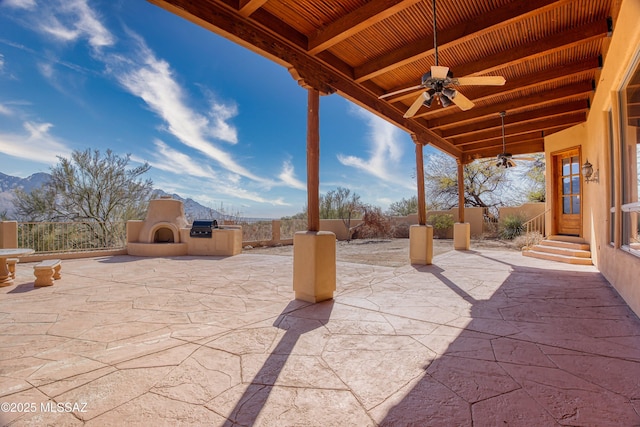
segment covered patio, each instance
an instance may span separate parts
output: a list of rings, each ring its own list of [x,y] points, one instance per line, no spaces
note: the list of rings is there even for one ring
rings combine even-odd
[[[557,265],[504,250],[483,249],[435,255],[432,265],[389,267],[337,262],[337,289],[333,300],[314,304],[292,299],[292,257],[246,253],[231,257],[140,258],[128,256],[64,260],[62,278],[49,288],[33,288],[32,263],[19,263],[15,283],[0,290],[0,400],[3,404],[0,425],[259,425],[264,426],[309,425],[325,426],[426,425],[582,425],[619,426],[640,424],[640,321],[594,266]]]

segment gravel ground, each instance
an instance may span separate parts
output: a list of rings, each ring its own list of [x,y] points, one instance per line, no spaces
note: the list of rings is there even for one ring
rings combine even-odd
[[[408,261],[409,245],[409,239],[362,239],[349,242],[343,241],[337,241],[336,255],[337,261],[396,267],[406,265]],[[287,256],[293,256],[293,245],[285,246],[245,248],[244,252],[248,253]],[[508,250],[517,250],[508,242],[493,240],[472,240],[471,248],[482,248]],[[434,256],[453,250],[453,241],[449,239],[434,239]]]

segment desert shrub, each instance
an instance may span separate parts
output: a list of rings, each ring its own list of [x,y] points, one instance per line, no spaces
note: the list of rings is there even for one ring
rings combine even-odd
[[[391,236],[394,238],[409,238],[410,236],[410,227],[408,223],[400,223],[398,224],[392,225],[391,230]]]
[[[518,236],[522,235],[525,230],[525,218],[520,215],[508,215],[499,222],[499,236],[503,239],[512,240]]]
[[[449,231],[450,231],[454,224],[453,216],[450,214],[432,214],[427,219],[427,224],[433,226],[434,230],[434,235],[441,238],[446,236]]]
[[[514,248],[519,250],[523,250],[532,246],[539,244],[544,238],[540,232],[534,231],[535,232],[526,233],[517,237],[513,239],[512,244]]]
[[[365,206],[364,209],[363,222],[358,226],[353,235],[354,238],[386,238],[391,236],[392,227],[390,219],[387,215],[384,215],[379,207],[369,206]]]

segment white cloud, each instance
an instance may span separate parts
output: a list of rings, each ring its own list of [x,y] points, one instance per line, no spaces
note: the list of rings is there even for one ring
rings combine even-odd
[[[0,114],[8,116],[12,115],[12,111],[7,107],[1,104],[0,105]]]
[[[284,160],[282,168],[282,172],[279,175],[280,180],[288,186],[293,188],[302,190],[306,190],[307,188],[306,184],[296,178],[295,176],[293,164],[288,160]]]
[[[210,196],[217,194],[263,203],[280,206],[289,206],[280,199],[268,199],[258,193],[244,189],[240,185],[242,180],[242,176],[233,173],[219,174],[207,165],[203,165],[200,161],[196,161],[187,155],[172,148],[160,140],[155,140],[154,144],[156,149],[148,162],[152,167],[178,175],[201,179],[205,178],[205,183],[199,182],[197,188],[207,188]],[[195,198],[202,195],[192,193],[193,187],[181,190],[181,195]],[[145,161],[135,156],[132,160],[142,163]],[[168,189],[163,186],[164,191]]]
[[[226,121],[234,117],[238,114],[237,107],[234,105],[226,105],[214,102],[211,109],[210,116],[213,122],[213,126],[210,127],[209,134],[214,138],[234,144],[238,142],[237,130]]]
[[[269,199],[264,197],[258,193],[251,191],[245,189],[240,187],[235,187],[226,183],[217,183],[217,189],[221,194],[225,194],[234,198],[238,198],[252,201],[261,203],[265,203],[278,206],[290,206],[290,204],[285,202],[282,198],[273,199]]]
[[[163,119],[167,127],[167,131],[173,135],[182,143],[201,152],[211,159],[215,160],[225,169],[236,174],[267,185],[268,180],[258,177],[236,162],[230,154],[216,146],[205,137],[212,134],[218,138],[233,143],[237,142],[236,130],[225,121],[235,113],[235,107],[224,106],[220,104],[214,105],[211,111],[212,121],[186,106],[186,97],[181,86],[175,80],[169,65],[166,61],[156,58],[152,51],[138,38],[139,50],[128,58],[140,58],[137,63],[114,56],[110,60],[110,66],[121,85],[132,94],[143,99],[150,109]]]
[[[5,0],[0,3],[0,5],[10,7],[21,9],[25,9],[30,10],[35,8],[36,6],[36,1],[34,0]]]
[[[54,164],[58,161],[57,156],[69,157],[72,150],[63,143],[49,133],[53,125],[49,123],[43,123],[25,122],[23,125],[25,129],[26,133],[20,134],[0,134],[0,152],[11,156],[25,159],[47,164]]]
[[[172,148],[160,140],[154,140],[156,151],[152,154],[153,160],[149,161],[150,165],[155,168],[176,174],[185,174],[191,176],[210,179],[216,178],[216,172],[209,167],[195,161],[187,155]]]
[[[37,29],[42,32],[64,42],[72,42],[81,39],[87,39],[92,48],[97,49],[107,46],[112,46],[115,42],[115,38],[100,21],[97,15],[89,6],[86,0],[61,0],[49,2],[41,5],[42,11],[41,19],[38,23]]]
[[[353,167],[386,182],[402,186],[406,188],[413,188],[412,183],[408,180],[406,176],[397,176],[391,169],[398,166],[403,154],[401,146],[402,142],[398,140],[402,132],[398,128],[378,117],[360,108],[357,113],[360,117],[366,120],[369,130],[368,135],[370,138],[371,149],[369,150],[370,156],[366,159],[360,157],[338,154],[338,159],[343,165]]]

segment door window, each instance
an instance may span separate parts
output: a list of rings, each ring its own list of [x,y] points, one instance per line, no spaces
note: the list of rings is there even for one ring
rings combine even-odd
[[[580,214],[580,165],[578,156],[573,156],[562,159],[562,174],[561,178],[562,182],[562,204],[563,214]]]

